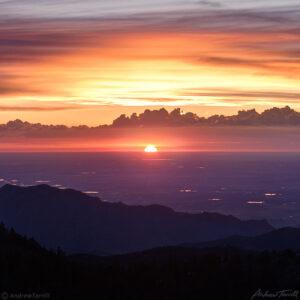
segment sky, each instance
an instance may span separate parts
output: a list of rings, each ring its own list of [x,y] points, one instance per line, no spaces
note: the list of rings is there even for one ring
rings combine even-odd
[[[76,125],[80,124],[95,125],[110,123],[122,113],[139,113],[148,108],[152,109],[181,107],[184,112],[191,111],[203,116],[215,114],[233,114],[240,110],[254,108],[260,111],[275,106],[281,107],[287,105],[300,111],[300,0],[255,0],[251,1],[215,0],[122,0],[0,0],[0,117],[1,123],[18,118],[25,121],[58,124]]]

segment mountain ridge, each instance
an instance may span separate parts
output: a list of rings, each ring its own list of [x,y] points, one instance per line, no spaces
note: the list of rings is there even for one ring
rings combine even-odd
[[[96,197],[90,196],[82,192],[71,189],[60,189],[43,184],[35,186],[25,187],[6,185],[0,189],[0,220],[9,226],[14,228],[19,232],[33,237],[44,246],[51,248],[61,247],[69,253],[76,253],[83,252],[93,254],[109,253],[114,254],[138,251],[159,246],[166,246],[179,244],[187,242],[200,242],[229,236],[233,234],[254,235],[270,231],[274,228],[265,220],[257,220],[242,221],[235,217],[212,213],[191,214],[173,211],[172,209],[160,205],[140,206],[129,206],[122,203],[113,203],[105,202]]]
[[[292,249],[300,253],[300,228],[292,227],[283,227],[275,230],[255,236],[249,237],[244,236],[236,235],[222,239],[218,239],[213,241],[205,242],[194,244],[186,244],[180,245],[189,248],[196,248],[219,247],[235,247],[240,248],[245,250],[262,251],[267,250],[271,251],[276,250],[278,251],[286,249]]]
[[[23,236],[17,233],[12,229],[8,230],[3,223],[0,223],[0,266],[2,271],[0,275],[0,286],[2,298],[16,298],[16,291],[22,291],[22,295],[28,296],[37,295],[43,298],[60,299],[180,299],[228,299],[232,300],[249,299],[261,287],[266,287],[271,290],[293,289],[297,290],[299,286],[300,266],[300,256],[292,250],[265,252],[244,251],[240,249],[226,247],[204,248],[165,247],[150,249],[145,251],[115,256],[97,256],[84,254],[70,255],[66,256],[60,248],[55,251],[50,251],[42,247],[34,239]]]

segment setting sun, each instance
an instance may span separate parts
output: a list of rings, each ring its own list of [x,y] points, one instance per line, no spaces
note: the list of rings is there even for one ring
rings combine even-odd
[[[157,152],[158,151],[156,147],[157,146],[151,145],[147,145],[145,149],[144,148],[144,152]]]

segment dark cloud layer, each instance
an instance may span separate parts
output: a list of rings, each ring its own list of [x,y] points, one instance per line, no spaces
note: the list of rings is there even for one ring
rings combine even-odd
[[[299,57],[300,45],[297,39],[300,26],[300,10],[283,9],[274,11],[246,10],[238,11],[225,9],[213,11],[183,11],[176,14],[156,13],[147,13],[132,15],[124,17],[80,18],[75,18],[40,20],[22,20],[18,19],[7,22],[0,22],[0,64],[6,65],[24,63],[31,64],[71,53],[93,48],[98,49],[116,46],[114,41],[118,36],[130,33],[145,33],[150,32],[169,33],[195,33],[204,35],[211,35],[223,48],[227,46],[232,50],[248,53],[248,57],[227,56],[217,54],[216,50],[210,56],[206,54],[194,54],[188,58],[183,56],[176,58],[183,60],[187,59],[197,64],[230,67],[246,67],[273,72],[286,76],[297,76],[299,69]],[[255,50],[261,53],[250,54]],[[291,75],[290,69],[294,70],[294,75]],[[241,33],[244,37],[240,41]]]
[[[290,101],[295,99],[296,101],[300,100],[300,92],[284,92],[262,91],[248,91],[238,90],[218,89],[217,86],[214,90],[196,89],[189,89],[181,92],[181,95],[187,96],[191,96],[224,97],[224,98],[233,97],[237,99],[235,100],[241,102],[243,98],[262,99],[278,99],[283,100],[285,99]]]
[[[159,110],[145,110],[145,112],[139,115],[133,114],[129,117],[122,115],[113,122],[112,126],[117,127],[132,127],[171,126],[248,126],[283,126],[300,126],[300,113],[287,106],[283,108],[275,108],[277,107],[263,111],[260,115],[255,109],[239,111],[237,115],[228,116],[220,115],[216,115],[206,118],[202,117],[190,112],[183,114],[178,107],[169,113],[166,109],[163,108]]]
[[[245,111],[239,111],[238,114],[230,116],[216,115],[206,118],[202,117],[190,112],[183,114],[179,108],[175,109],[170,112],[163,108],[158,110],[146,110],[142,113],[138,115],[134,113],[130,116],[122,115],[113,121],[112,125],[100,125],[96,127],[89,127],[84,125],[78,126],[68,127],[64,125],[43,125],[39,123],[33,124],[28,122],[24,122],[20,120],[11,121],[6,124],[0,125],[0,137],[31,137],[42,138],[53,137],[57,138],[62,137],[91,137],[95,138],[103,135],[110,136],[119,135],[118,130],[126,130],[126,128],[143,128],[168,127],[188,127],[192,128],[199,127],[237,127],[254,126],[258,127],[271,126],[278,126],[282,127],[293,126],[300,126],[300,113],[288,107],[282,108],[273,108],[258,114],[254,109]],[[0,110],[4,109],[27,110],[33,109],[40,110],[48,110],[43,108],[18,108],[0,107]],[[48,108],[49,110],[62,109],[69,109],[67,108]]]
[[[124,17],[80,18],[52,19],[41,20],[37,19],[29,20],[22,20],[18,19],[7,22],[0,22],[0,45],[1,57],[4,59],[9,59],[9,53],[12,59],[18,57],[22,58],[22,52],[25,59],[32,52],[32,56],[39,56],[55,54],[76,47],[87,47],[103,38],[105,44],[108,40],[107,35],[112,37],[116,34],[139,32],[183,32],[216,33],[221,35],[223,33],[240,33],[252,35],[257,35],[265,33],[280,33],[293,34],[297,35],[300,27],[300,10],[282,9],[278,11],[241,10],[243,11],[232,10],[202,11],[184,11],[175,14],[157,13],[151,13],[135,14]],[[288,50],[297,52],[300,48]]]

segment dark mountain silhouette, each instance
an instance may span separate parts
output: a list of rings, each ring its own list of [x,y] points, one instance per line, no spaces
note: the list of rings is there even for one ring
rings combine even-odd
[[[70,285],[71,269],[67,260],[63,255],[62,251],[58,248],[56,252],[47,250],[39,245],[33,238],[28,238],[17,233],[12,229],[8,230],[2,222],[0,225],[0,283],[1,299],[10,299],[11,293],[15,295],[21,292],[24,294],[40,294],[50,299],[50,291],[54,295],[57,290],[62,297],[64,293],[63,287]]]
[[[118,262],[122,265],[127,266],[134,263],[152,263],[154,259],[157,264],[167,260],[170,255],[176,256],[179,259],[185,259],[200,255],[213,253],[218,255],[226,253],[230,255],[237,254],[246,254],[250,251],[260,252],[265,251],[278,251],[291,250],[297,253],[300,253],[300,228],[285,227],[284,228],[277,229],[265,234],[258,235],[253,237],[241,236],[233,236],[226,238],[212,241],[193,244],[185,244],[176,246],[160,247],[132,253],[119,255],[105,256],[101,256],[85,254],[73,254],[68,257],[72,260],[70,261],[78,262],[89,265],[109,265],[114,262]]]
[[[265,250],[277,250],[292,249],[295,251],[300,253],[300,228],[285,227],[267,233],[252,237],[240,236],[234,236],[226,238],[213,241],[194,244],[186,244],[185,246],[189,248],[193,247],[197,248],[218,247],[235,247],[250,250],[262,251]]]
[[[75,137],[79,137],[96,136],[103,133],[103,129],[107,129],[111,133],[108,129],[119,128],[170,127],[209,126],[300,126],[300,113],[287,106],[281,108],[275,107],[264,111],[258,114],[255,109],[238,111],[236,115],[227,116],[221,115],[214,115],[207,118],[199,116],[193,112],[182,113],[181,109],[177,108],[169,112],[164,108],[153,110],[146,109],[143,113],[139,114],[133,113],[130,117],[123,114],[114,120],[111,125],[102,125],[91,127],[83,125],[68,127],[64,125],[45,125],[37,123],[24,122],[18,119],[13,121],[10,121],[5,124],[0,124],[0,137],[11,136],[20,137],[18,136],[37,137],[58,137],[62,136]]]
[[[237,254],[242,254],[249,253],[242,249],[234,247],[226,247],[220,246],[204,248],[198,247],[172,246],[168,246],[164,247],[159,247],[137,252],[115,255],[102,256],[89,254],[72,254],[68,255],[68,259],[72,262],[82,264],[88,266],[108,266],[114,264],[119,264],[120,266],[127,267],[133,264],[153,264],[151,263],[159,264],[164,263],[168,261],[170,257],[176,257],[176,259],[183,260],[190,259],[197,256],[202,255],[209,254],[224,255],[225,253],[230,255]]]
[[[189,300],[204,299],[211,300],[220,299],[231,300],[250,299],[257,290],[275,292],[281,290],[291,289],[291,293],[299,289],[300,275],[300,256],[290,250],[267,252],[257,252],[241,251],[235,248],[226,248],[220,247],[201,249],[197,248],[169,247],[157,248],[137,253],[108,257],[98,257],[90,255],[74,255],[67,257],[59,248],[56,252],[46,250],[33,240],[23,237],[12,230],[7,230],[2,223],[0,229],[0,290],[2,299],[12,299],[18,296],[23,298],[56,299],[106,299],[110,300],[119,299],[143,299],[147,300],[154,299],[184,299]],[[292,297],[280,297],[280,299],[288,299]]]
[[[62,247],[65,251],[73,253],[92,253],[99,254],[132,252],[159,246],[174,245],[184,243],[192,243],[217,239],[236,234],[250,236],[268,232],[274,229],[265,221],[242,221],[232,216],[227,216],[215,213],[188,214],[175,212],[169,208],[157,205],[145,206],[130,206],[120,203],[111,203],[103,202],[98,198],[89,196],[81,192],[69,189],[64,190],[44,185],[25,187],[6,185],[0,189],[0,219],[9,226],[13,227],[22,234],[32,236],[44,246],[51,248]]]
[[[33,256],[37,254],[42,254],[40,253],[46,254],[47,250],[42,247],[32,238],[27,238],[26,236],[22,236],[14,231],[13,227],[9,230],[8,230],[3,223],[0,223],[0,241],[1,253],[4,254],[8,254],[17,251],[21,252],[24,256]]]

